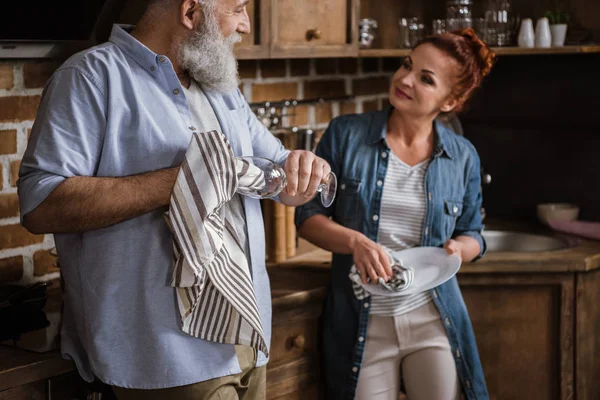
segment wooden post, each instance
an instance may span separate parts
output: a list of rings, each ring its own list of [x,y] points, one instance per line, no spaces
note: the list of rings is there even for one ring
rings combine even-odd
[[[287,258],[294,257],[296,254],[296,229],[294,221],[295,211],[295,207],[286,206],[286,254]]]
[[[274,215],[273,219],[274,225],[274,262],[281,262],[285,261],[286,257],[286,209],[285,211],[286,206],[278,202],[272,201],[274,208]]]

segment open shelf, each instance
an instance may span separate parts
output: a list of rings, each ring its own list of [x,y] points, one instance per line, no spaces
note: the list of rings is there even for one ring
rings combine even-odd
[[[570,54],[593,53],[600,53],[600,45],[582,45],[578,46],[570,46],[546,48],[531,48],[509,47],[493,47],[492,49],[499,55],[529,55],[552,54]],[[359,51],[359,57],[381,57],[385,58],[398,57],[402,57],[408,55],[411,51],[411,49],[398,48],[392,48],[388,49],[363,49]]]

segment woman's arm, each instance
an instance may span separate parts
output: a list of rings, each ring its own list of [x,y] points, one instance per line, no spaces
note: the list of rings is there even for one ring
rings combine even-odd
[[[301,237],[318,246],[333,253],[344,254],[352,254],[355,264],[361,275],[363,283],[367,283],[367,274],[373,281],[377,281],[378,277],[382,277],[387,281],[392,274],[389,255],[386,252],[379,244],[371,240],[360,232],[345,227],[335,222],[323,215],[319,214],[310,217],[303,222],[298,232]]]
[[[458,217],[455,229],[451,239],[444,244],[444,248],[451,254],[457,254],[466,262],[474,261],[485,254],[486,246],[485,242],[481,234],[483,227],[481,211],[482,199],[481,191],[480,160],[474,147],[470,148],[471,154],[470,161],[467,165],[466,184],[462,214]]]

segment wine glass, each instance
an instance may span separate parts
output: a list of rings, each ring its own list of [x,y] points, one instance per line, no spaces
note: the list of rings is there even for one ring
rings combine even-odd
[[[267,199],[276,197],[287,185],[287,178],[284,170],[281,166],[269,159],[255,156],[242,156],[236,158],[236,170],[239,182],[237,192],[242,195],[258,199]],[[337,186],[337,179],[335,173],[330,172],[327,176],[324,182],[320,184],[317,190],[320,194],[320,199],[323,206],[328,207],[334,202]]]

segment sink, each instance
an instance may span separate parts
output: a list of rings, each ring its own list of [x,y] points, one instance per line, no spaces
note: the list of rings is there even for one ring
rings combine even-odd
[[[563,249],[568,247],[568,243],[562,240],[549,236],[538,234],[533,234],[515,231],[504,231],[484,230],[483,236],[487,244],[488,252],[536,252],[549,251]]]

